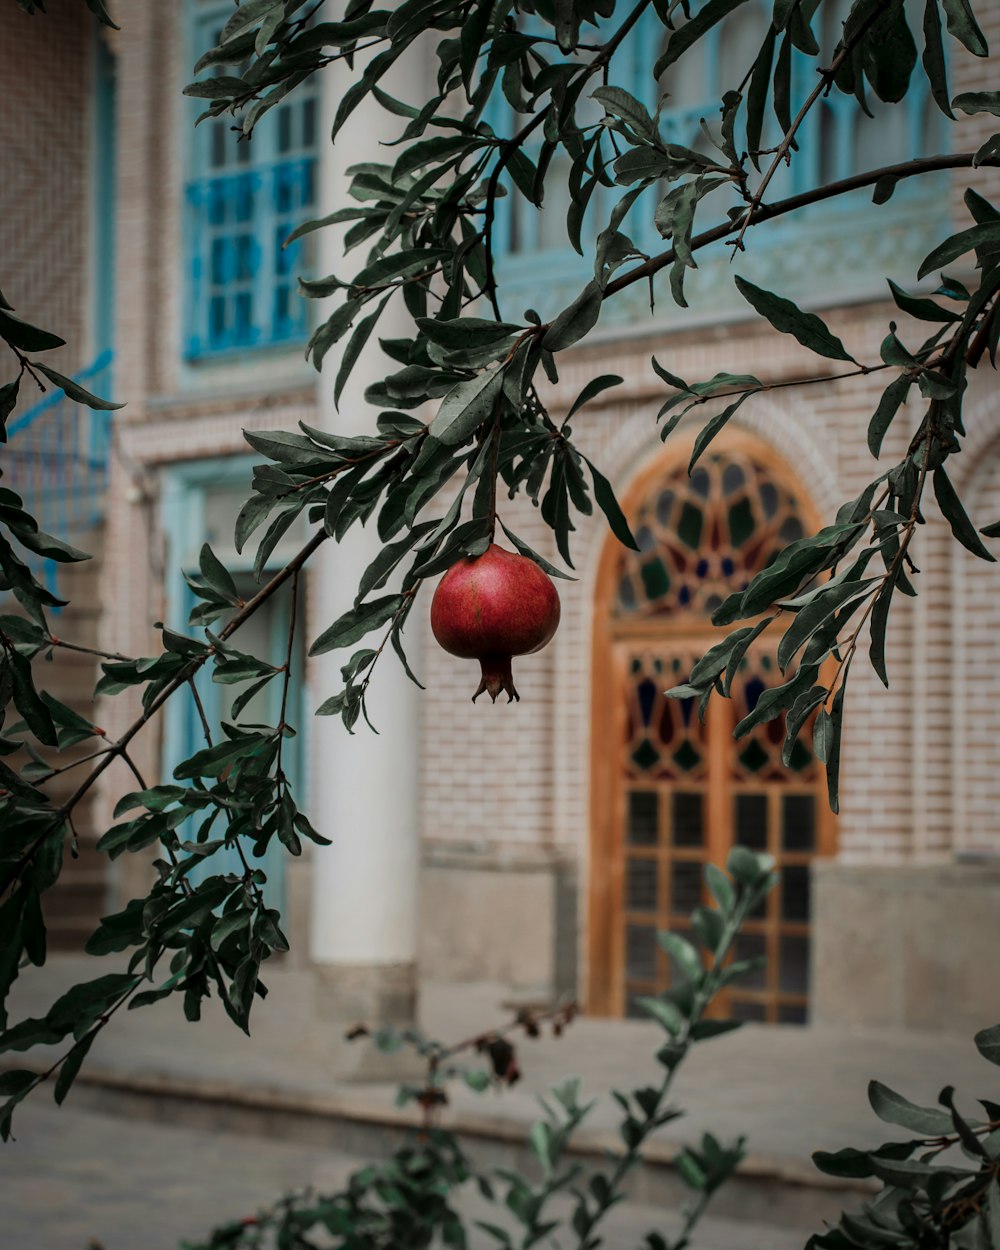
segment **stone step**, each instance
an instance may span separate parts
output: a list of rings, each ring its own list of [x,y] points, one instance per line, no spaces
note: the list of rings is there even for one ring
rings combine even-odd
[[[311,1147],[327,1146],[360,1161],[384,1158],[410,1136],[419,1122],[415,1111],[394,1106],[392,1086],[357,1087],[341,1097],[182,1080],[169,1076],[103,1071],[93,1066],[82,1071],[73,1088],[74,1106],[137,1124],[142,1121],[206,1133],[216,1132]],[[821,1230],[825,1221],[835,1222],[841,1210],[855,1206],[872,1191],[866,1182],[838,1181],[791,1161],[771,1159],[750,1153],[735,1176],[713,1198],[713,1217],[772,1232],[784,1229],[785,1238],[772,1242],[775,1250],[802,1244],[809,1233]],[[440,1122],[460,1135],[465,1151],[478,1167],[515,1169],[534,1175],[538,1165],[527,1143],[529,1124],[462,1109],[445,1112]],[[673,1142],[653,1140],[629,1180],[630,1201],[661,1218],[681,1210],[692,1196],[674,1165],[680,1148]],[[567,1161],[581,1164],[586,1172],[620,1151],[621,1143],[615,1133],[583,1129],[576,1134]],[[765,1241],[718,1242],[739,1250],[773,1245]]]

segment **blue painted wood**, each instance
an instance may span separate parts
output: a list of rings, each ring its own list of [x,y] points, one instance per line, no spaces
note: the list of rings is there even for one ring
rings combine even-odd
[[[182,574],[197,572],[197,556],[206,535],[206,503],[213,490],[245,486],[251,475],[252,457],[242,456],[202,460],[173,466],[165,471],[161,521],[168,542],[167,577],[167,624],[175,630],[196,637],[205,635],[187,626],[188,614],[196,601]],[[165,709],[162,776],[167,781],[178,763],[205,745],[203,729],[192,697],[172,699]],[[289,718],[299,731],[297,737],[287,740],[282,754],[294,794],[301,796],[304,770],[305,713],[302,674],[304,661],[300,647],[296,649]],[[269,906],[283,908],[285,851],[275,841],[261,860],[250,862],[264,871],[268,879],[264,894]],[[275,597],[266,659],[277,666],[285,662],[289,605],[286,596]],[[223,698],[238,691],[211,681],[211,673],[203,669],[197,677],[197,688],[212,729],[221,724]],[[217,872],[242,872],[242,865],[235,849],[219,851],[207,865],[196,867],[190,876],[193,882]],[[265,707],[258,711],[264,722],[274,725],[280,720],[281,677],[277,677],[266,689]],[[249,593],[252,557],[225,560],[238,580],[246,582]],[[182,839],[194,840],[200,822],[194,819],[181,828]],[[209,837],[223,836],[218,820]],[[232,645],[240,646],[237,635]]]
[[[309,216],[314,205],[317,174],[317,84],[310,79],[288,100],[271,111],[256,128],[252,142],[236,140],[231,116],[208,120],[196,128],[186,173],[185,204],[186,286],[184,351],[188,361],[306,340],[309,328],[308,305],[297,293],[297,277],[304,259],[304,243],[282,246],[293,229]],[[213,43],[232,9],[231,4],[186,0],[185,17],[190,58]],[[200,106],[192,102],[187,116],[192,126]]]

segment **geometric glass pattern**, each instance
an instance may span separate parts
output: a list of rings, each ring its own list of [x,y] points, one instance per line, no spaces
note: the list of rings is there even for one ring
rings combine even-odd
[[[683,615],[710,616],[729,594],[741,590],[789,544],[804,535],[798,502],[788,489],[777,485],[762,464],[748,451],[724,453],[716,451],[703,457],[689,478],[683,466],[667,479],[659,482],[653,494],[640,505],[632,524],[639,551],[622,549],[616,582],[615,616],[630,619]]]
[[[235,134],[233,117],[226,115],[200,123],[195,132],[191,167],[186,187],[185,241],[189,253],[185,355],[190,360],[217,353],[284,343],[304,338],[308,329],[307,304],[296,288],[303,261],[302,242],[283,247],[289,234],[308,217],[316,201],[318,121],[318,88],[314,77],[305,81],[290,98],[265,114],[249,141]],[[215,44],[232,6],[200,2],[191,29],[191,45],[202,51]],[[216,73],[239,73],[239,68],[221,67]]]
[[[705,620],[724,595],[738,589],[804,531],[795,495],[775,482],[759,456],[742,447],[708,455],[689,480],[683,468],[661,481],[631,520],[641,551],[621,554],[614,575],[618,593],[611,624],[616,656],[618,719],[623,731],[616,770],[621,814],[615,854],[621,859],[621,891],[616,922],[622,1004],[627,1014],[640,1014],[635,998],[667,988],[671,975],[668,956],[654,943],[657,929],[688,933],[690,911],[704,899],[703,875],[706,862],[721,864],[736,843],[775,856],[782,881],[747,923],[739,956],[766,955],[767,968],[725,990],[721,1014],[768,1023],[804,1023],[808,1015],[810,928],[810,862],[822,845],[818,823],[826,802],[824,773],[813,752],[811,720],[803,730],[787,767],[781,762],[785,717],[758,726],[738,741],[732,731],[768,689],[784,680],[767,636],[747,652],[734,677],[731,699],[712,698],[703,724],[693,700],[665,698],[665,690],[686,680],[694,661],[721,637]]]

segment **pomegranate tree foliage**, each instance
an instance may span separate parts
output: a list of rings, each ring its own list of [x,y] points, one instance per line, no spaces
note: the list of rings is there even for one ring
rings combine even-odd
[[[169,699],[197,699],[196,675],[242,686],[233,717],[263,685],[279,681],[287,694],[290,671],[238,649],[239,627],[274,594],[295,594],[298,573],[321,544],[367,522],[383,542],[348,613],[323,628],[310,653],[352,648],[339,689],[319,708],[353,729],[366,714],[365,693],[389,642],[406,666],[402,632],[423,580],[484,549],[499,524],[511,545],[555,573],[497,514],[497,496],[524,494],[538,504],[564,564],[571,567],[574,518],[601,510],[621,543],[634,543],[607,477],[575,447],[571,422],[587,421],[587,404],[619,378],[591,378],[567,413],[547,411],[542,381],[557,379],[561,354],[586,340],[606,303],[637,282],[685,308],[684,280],[703,247],[752,248],[755,225],[867,187],[882,205],[904,179],[1000,164],[1000,133],[975,150],[928,156],[861,173],[782,200],[767,194],[780,165],[800,159],[795,136],[824,92],[897,107],[922,74],[941,114],[1000,115],[1000,92],[950,93],[947,45],[959,54],[988,55],[972,0],[925,0],[918,33],[902,0],[853,0],[832,54],[822,56],[814,32],[833,0],[777,0],[759,51],[706,123],[712,154],[665,141],[657,119],[616,80],[643,18],[662,24],[665,48],[654,70],[668,91],[678,63],[745,0],[551,0],[411,0],[378,9],[374,0],[348,0],[335,19],[306,0],[243,0],[199,63],[187,92],[208,102],[205,116],[230,115],[247,137],[264,114],[312,74],[333,66],[343,84],[333,141],[367,97],[398,122],[399,146],[353,170],[349,203],[295,234],[340,226],[356,265],[303,283],[304,295],[335,302],[308,347],[317,368],[336,344],[339,363],[331,384],[337,399],[390,302],[402,302],[413,323],[408,335],[381,341],[395,367],[366,393],[373,410],[349,437],[310,428],[247,435],[261,459],[235,533],[239,549],[255,542],[260,590],[245,602],[230,573],[206,545],[190,585],[197,599],[187,635],[162,628],[163,650],[151,657],[105,656],[97,693],[141,695],[137,718],[116,740],[44,691],[44,660],[70,644],[52,634],[46,610],[56,605],[33,561],[85,558],[42,532],[12,490],[0,491],[0,572],[22,611],[0,616],[0,831],[0,1052],[62,1045],[49,1068],[19,1067],[0,1074],[0,1132],[7,1137],[16,1104],[46,1079],[63,1100],[94,1039],[116,1011],[179,994],[191,1020],[214,990],[239,1027],[247,1028],[263,961],[287,944],[255,863],[275,838],[296,855],[304,838],[322,841],[296,805],[281,760],[292,726],[203,725],[205,744],[164,781],[139,776],[129,745]],[[990,560],[948,472],[965,436],[962,403],[969,371],[994,365],[1000,328],[1000,211],[970,188],[964,197],[970,223],[935,246],[914,276],[919,293],[889,284],[896,305],[925,329],[904,343],[891,322],[877,360],[857,361],[817,315],[737,276],[736,289],[757,315],[829,361],[840,377],[883,371],[887,385],[868,426],[868,448],[877,460],[889,425],[908,421],[909,447],[899,464],[873,466],[873,482],[820,532],[792,544],[715,616],[726,631],[673,695],[725,698],[742,655],[765,628],[778,633],[783,684],[767,692],[737,731],[784,714],[787,751],[810,717],[836,809],[840,734],[847,678],[860,646],[883,681],[891,606],[919,585],[914,556],[927,491],[932,490],[961,545]],[[1,1007],[20,969],[46,959],[40,896],[58,879],[64,852],[75,853],[74,811],[115,759],[136,775],[98,849],[110,857],[154,851],[152,888],[100,924],[87,950],[125,956],[126,968],[70,989],[43,1018],[9,1022]],[[497,204],[504,194],[538,206],[557,177],[568,186],[567,238],[594,266],[578,297],[550,320],[504,307],[495,264]],[[685,419],[699,423],[692,464],[740,407],[774,385],[747,374],[683,380],[664,357],[650,363],[665,388],[659,418],[664,439]],[[14,378],[0,389],[0,416],[7,419],[30,382],[61,387],[78,402],[105,405],[35,358],[62,341],[20,318],[0,299],[0,335],[14,354]],[[916,1165],[889,1183],[897,1244],[917,1244],[914,1221],[957,1220],[947,1173]],[[996,1227],[981,1179],[997,1152],[991,1137],[953,1121],[967,1151],[974,1136],[990,1162],[958,1185],[967,1228]],[[425,100],[396,99],[394,66],[419,44],[434,46],[436,75]],[[302,513],[313,530],[307,545],[276,575],[263,573],[276,544]],[[642,213],[653,220],[664,248],[646,256],[627,232]],[[815,88],[793,101],[792,66],[813,61]],[[242,872],[210,871],[223,847],[238,851]],[[52,781],[72,769],[77,786],[57,802],[49,798]],[[869,1244],[847,1226],[823,1245]],[[600,198],[607,220],[582,227]],[[21,10],[45,12],[40,0],[18,0]],[[907,397],[924,401],[915,423]],[[776,121],[780,141],[762,146]]]

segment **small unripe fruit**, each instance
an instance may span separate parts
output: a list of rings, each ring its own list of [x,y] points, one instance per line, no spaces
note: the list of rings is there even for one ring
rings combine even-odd
[[[507,691],[509,702],[519,698],[512,679],[511,657],[538,651],[552,639],[560,620],[559,598],[552,580],[534,561],[491,544],[481,556],[464,558],[451,567],[436,588],[431,607],[431,625],[434,636],[443,649],[456,656],[481,660],[482,678],[472,700],[487,691],[494,702],[501,691]]]

